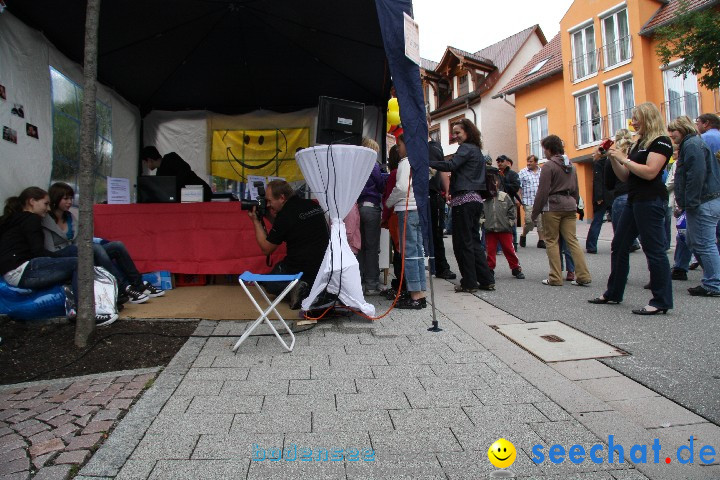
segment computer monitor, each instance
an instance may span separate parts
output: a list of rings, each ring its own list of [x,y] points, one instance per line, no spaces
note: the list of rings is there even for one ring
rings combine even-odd
[[[338,144],[361,145],[362,141],[364,110],[364,104],[356,102],[329,97],[319,96],[318,113],[318,123],[316,139],[316,144]]]
[[[181,201],[177,196],[176,176],[139,176],[137,179],[137,203],[175,203]]]

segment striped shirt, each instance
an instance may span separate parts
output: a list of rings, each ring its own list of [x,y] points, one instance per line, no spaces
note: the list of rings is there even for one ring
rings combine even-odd
[[[540,167],[534,172],[530,170],[526,167],[519,172],[519,174],[522,192],[522,200],[524,205],[528,206],[532,206],[538,189],[540,177]]]

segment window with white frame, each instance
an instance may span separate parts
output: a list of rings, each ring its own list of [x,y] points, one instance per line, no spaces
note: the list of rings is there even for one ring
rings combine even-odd
[[[576,138],[578,145],[586,145],[598,142],[603,138],[603,132],[599,104],[599,93],[597,89],[592,91],[575,97],[576,106],[576,117],[577,121],[576,128]]]
[[[671,121],[680,116],[686,115],[693,119],[699,115],[699,101],[697,77],[693,73],[688,72],[686,77],[679,75],[672,69],[668,69],[663,72],[663,76],[665,89],[665,101],[664,108],[666,116],[666,121]]]
[[[82,113],[83,91],[82,87],[54,68],[50,67],[52,99],[53,135],[53,151],[51,183],[61,181],[69,184],[78,192],[80,149],[80,129]],[[96,117],[95,162],[93,166],[93,171],[95,178],[95,202],[103,201],[106,196],[106,178],[111,175],[113,146],[112,141],[112,111],[110,106],[97,100],[96,105]]]
[[[528,118],[529,144],[528,151],[539,159],[544,159],[543,150],[540,144],[541,140],[548,135],[548,122],[547,113],[545,112],[540,114],[535,115]]]
[[[623,9],[602,20],[604,39],[604,57],[606,69],[627,61],[631,58],[631,48],[627,9]]]
[[[634,91],[632,78],[628,78],[606,86],[607,96],[609,135],[614,134],[618,129],[627,128],[627,122],[632,116],[632,109],[634,106]]]
[[[593,24],[574,32],[571,36],[572,49],[573,57],[572,61],[573,71],[573,78],[576,80],[589,76],[597,72],[597,56]]]

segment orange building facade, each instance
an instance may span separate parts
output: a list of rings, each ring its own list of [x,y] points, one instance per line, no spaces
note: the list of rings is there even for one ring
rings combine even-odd
[[[675,74],[673,68],[679,61],[663,66],[656,53],[657,42],[653,38],[653,30],[674,20],[680,7],[680,0],[661,1],[657,0],[575,0],[560,22],[560,31],[496,96],[514,95],[516,111],[517,151],[520,169],[526,166],[526,158],[531,152],[543,158],[539,140],[552,132],[564,140],[566,153],[577,167],[580,193],[585,202],[587,217],[592,218],[592,165],[591,154],[604,139],[612,137],[617,129],[626,127],[634,106],[646,102],[652,102],[659,107],[667,122],[681,115],[687,115],[694,119],[701,113],[718,112],[720,100],[717,89],[710,91],[700,86],[694,74],[684,78]],[[720,10],[717,1],[695,0],[689,2],[690,9],[709,8]]]

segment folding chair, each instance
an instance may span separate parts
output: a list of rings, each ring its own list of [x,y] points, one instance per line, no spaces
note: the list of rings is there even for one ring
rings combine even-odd
[[[256,327],[264,321],[270,328],[284,348],[289,351],[293,351],[295,340],[294,334],[278,311],[275,308],[299,281],[302,276],[302,272],[294,275],[272,275],[254,274],[247,271],[238,277],[240,284],[251,301],[261,315],[248,327],[232,349],[233,352],[237,351],[240,346]],[[275,282],[278,281],[289,281],[288,286],[271,302],[268,298],[265,292],[259,283],[262,282]],[[272,324],[268,316],[273,311],[277,317],[289,334],[292,340],[289,347]],[[245,282],[254,284],[266,302],[269,306],[267,309],[263,310],[247,287]]]

